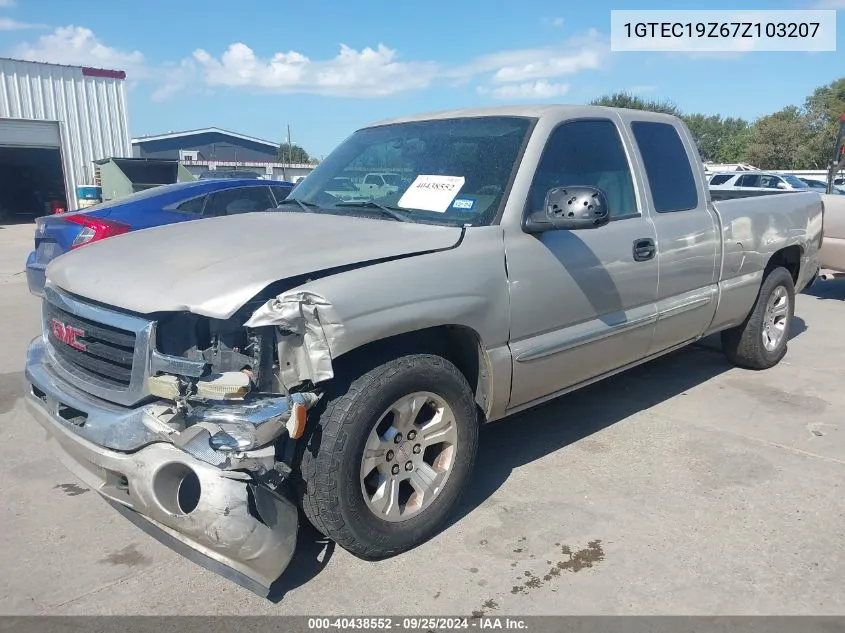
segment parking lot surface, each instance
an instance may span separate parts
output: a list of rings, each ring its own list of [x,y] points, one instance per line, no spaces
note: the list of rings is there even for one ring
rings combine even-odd
[[[717,340],[704,342],[482,430],[476,473],[450,526],[423,546],[387,561],[365,562],[323,541],[310,529],[301,529],[299,552],[267,601],[183,559],[141,532],[73,478],[43,444],[45,434],[26,412],[22,398],[24,349],[39,332],[39,302],[28,293],[22,265],[32,242],[32,223],[0,227],[0,534],[0,612],[7,614],[473,614],[840,614],[845,612],[845,543],[843,487],[845,460],[842,414],[845,409],[845,282],[819,282],[799,297],[787,358],[774,369],[759,373],[734,368],[722,357]]]

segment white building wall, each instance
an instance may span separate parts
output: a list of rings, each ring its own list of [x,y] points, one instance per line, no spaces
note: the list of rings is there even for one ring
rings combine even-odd
[[[124,73],[120,72],[6,59],[0,59],[0,118],[55,121],[59,123],[62,155],[69,208],[76,209],[76,186],[93,183],[93,160],[111,157],[128,157],[132,155],[125,88]]]

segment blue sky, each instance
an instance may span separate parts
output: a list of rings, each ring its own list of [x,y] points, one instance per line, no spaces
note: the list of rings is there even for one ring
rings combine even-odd
[[[570,2],[535,0],[502,3],[432,0],[423,2],[285,3],[274,0],[205,0],[201,3],[157,0],[0,0],[0,56],[121,69],[127,72],[130,125],[134,136],[214,126],[271,140],[285,140],[285,125],[291,125],[292,140],[316,156],[324,155],[355,128],[373,120],[415,112],[457,107],[532,102],[582,103],[609,91],[630,90],[649,98],[669,98],[686,110],[754,118],[790,104],[800,105],[813,88],[845,76],[845,0],[773,0],[742,3],[741,9],[838,8],[837,52],[811,53],[752,52],[739,55],[696,56],[682,53],[611,53],[608,46],[611,8],[673,9],[680,8],[737,9],[736,3],[713,0],[697,5],[657,0],[646,3]]]

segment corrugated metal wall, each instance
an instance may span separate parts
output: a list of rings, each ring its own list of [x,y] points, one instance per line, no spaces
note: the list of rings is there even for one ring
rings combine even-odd
[[[94,183],[94,160],[111,157],[128,157],[132,156],[123,73],[6,59],[0,59],[0,117],[5,118],[59,121],[60,126],[62,158],[64,166],[69,208],[76,208],[76,186]]]

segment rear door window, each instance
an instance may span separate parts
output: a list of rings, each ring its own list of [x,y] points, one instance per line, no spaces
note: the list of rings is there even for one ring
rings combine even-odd
[[[748,187],[759,188],[761,179],[760,175],[743,175],[738,179],[737,186],[744,187]]]
[[[277,206],[270,192],[270,188],[266,186],[258,186],[254,187],[242,187],[220,191],[210,194],[203,216],[215,216],[232,215],[267,210]]]
[[[689,157],[677,129],[671,124],[653,122],[637,121],[630,124],[643,160],[655,210],[660,213],[689,210],[698,207],[698,192]]]
[[[734,176],[730,174],[723,174],[719,175],[714,175],[710,181],[710,185],[720,185],[725,183]]]
[[[206,202],[207,196],[201,196],[182,202],[176,208],[177,211],[184,213],[198,215],[202,214],[204,206]]]

